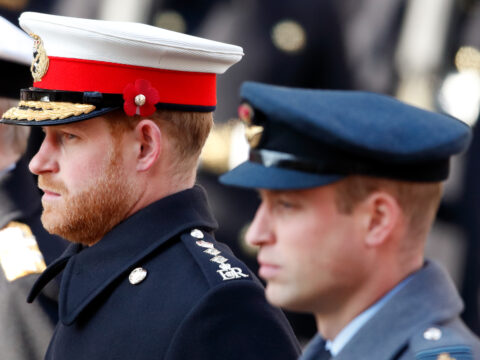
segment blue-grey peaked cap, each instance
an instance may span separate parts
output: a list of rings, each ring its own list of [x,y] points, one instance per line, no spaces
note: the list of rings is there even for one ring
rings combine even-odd
[[[241,89],[241,97],[252,109],[251,123],[264,128],[258,145],[251,149],[249,160],[219,179],[225,184],[257,188],[282,189],[306,188],[325,185],[349,175],[357,174],[402,180],[428,182],[445,180],[448,176],[449,158],[467,149],[471,139],[471,130],[468,125],[452,117],[416,108],[388,96],[367,92],[314,90],[282,87],[250,82],[246,82]]]

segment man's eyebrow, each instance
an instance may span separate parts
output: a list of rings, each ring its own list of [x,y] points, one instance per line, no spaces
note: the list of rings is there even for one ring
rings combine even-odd
[[[84,127],[82,126],[75,126],[75,124],[60,124],[62,125],[57,125],[51,126],[49,127],[56,131],[66,132],[85,133]],[[82,124],[77,124],[80,125]]]

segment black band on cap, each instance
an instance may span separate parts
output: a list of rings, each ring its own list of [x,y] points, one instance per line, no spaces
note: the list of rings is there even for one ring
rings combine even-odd
[[[390,178],[399,180],[425,182],[436,182],[444,180],[448,177],[449,169],[449,159],[420,163],[388,163],[358,159],[339,158],[331,157],[320,159],[315,159],[300,157],[292,154],[264,149],[250,150],[249,161],[261,164],[266,167],[273,167],[323,175],[361,175]]]
[[[161,103],[157,103],[155,107],[159,110],[172,110],[176,111],[195,112],[212,112],[215,110],[216,106],[207,106],[189,105],[179,104]]]
[[[77,92],[69,91],[49,90],[34,88],[29,88],[27,89],[21,89],[20,96],[20,100],[27,101],[59,102],[65,102],[94,105],[98,107],[117,107],[123,105],[123,96],[120,94],[108,94],[97,92]]]
[[[95,92],[81,92],[39,89],[40,88],[20,89],[20,100],[27,101],[61,102],[65,102],[94,105],[98,108],[122,108],[124,103],[123,94],[115,94]],[[193,112],[211,112],[215,110],[215,106],[188,105],[182,104],[160,103],[162,102],[156,104],[157,109],[171,110]]]

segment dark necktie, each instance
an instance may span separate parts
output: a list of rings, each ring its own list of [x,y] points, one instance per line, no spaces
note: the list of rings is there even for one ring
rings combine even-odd
[[[299,360],[328,360],[332,358],[330,351],[325,348],[326,342],[317,334],[308,345],[305,351]]]

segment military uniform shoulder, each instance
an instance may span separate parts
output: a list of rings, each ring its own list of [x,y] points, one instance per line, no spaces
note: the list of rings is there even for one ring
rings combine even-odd
[[[254,278],[245,264],[235,257],[226,245],[218,242],[210,234],[199,229],[192,229],[181,235],[182,241],[185,245],[201,269],[211,287],[218,284],[232,281],[245,280],[251,280]]]
[[[440,326],[438,325],[426,326],[420,329],[410,340],[410,350],[415,356],[415,360],[473,360],[479,355],[474,352],[478,350],[478,341],[459,320],[458,323],[452,323]]]
[[[36,239],[28,225],[20,222],[11,222],[0,230],[0,264],[6,279],[10,282],[30,274],[37,274],[41,273],[45,270],[46,265],[37,243]]]

